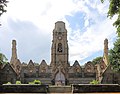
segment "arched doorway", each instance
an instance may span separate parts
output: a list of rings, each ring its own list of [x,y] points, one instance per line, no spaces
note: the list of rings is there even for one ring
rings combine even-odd
[[[65,85],[65,78],[64,74],[60,71],[56,74],[55,79],[55,85]]]

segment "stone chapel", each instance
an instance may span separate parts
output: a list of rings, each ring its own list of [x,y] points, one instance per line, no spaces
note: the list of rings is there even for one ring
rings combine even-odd
[[[36,79],[41,81],[43,85],[44,84],[55,85],[59,84],[63,85],[78,84],[88,84],[93,80],[97,80],[102,83],[119,83],[120,85],[120,74],[115,74],[112,70],[111,72],[111,67],[108,60],[108,39],[105,39],[104,42],[104,49],[103,58],[101,62],[99,64],[93,65],[92,62],[88,61],[84,66],[81,66],[77,60],[76,60],[72,66],[70,66],[69,61],[69,49],[67,37],[67,30],[63,21],[57,21],[53,30],[53,36],[51,50],[51,59],[50,64],[49,66],[45,60],[43,60],[38,64],[34,63],[31,59],[28,63],[22,63],[17,56],[17,51],[16,44],[17,46],[16,40],[13,40],[12,43],[12,54],[10,62],[7,64],[2,65],[1,69],[0,70],[0,81],[1,83],[5,83],[9,82],[14,83],[18,80],[22,81],[21,82],[26,84]],[[115,78],[116,76],[118,80],[116,82]],[[114,73],[114,77],[112,76]]]

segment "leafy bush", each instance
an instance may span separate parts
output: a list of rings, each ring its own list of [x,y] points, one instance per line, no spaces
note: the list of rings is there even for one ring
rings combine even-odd
[[[11,84],[11,82],[7,82],[6,84]]]
[[[34,84],[41,84],[41,81],[39,80],[34,80]]]
[[[41,86],[41,81],[39,80],[34,80],[33,82],[29,82],[29,84],[33,85],[34,84],[40,84]]]
[[[95,85],[100,84],[101,83],[97,80],[94,80],[89,83]]]
[[[16,84],[21,84],[21,81],[16,81]]]
[[[30,82],[27,84],[33,85],[34,83],[35,82]]]

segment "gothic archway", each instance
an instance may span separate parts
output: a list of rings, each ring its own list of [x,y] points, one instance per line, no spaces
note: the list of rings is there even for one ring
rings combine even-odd
[[[65,75],[60,71],[56,74],[55,79],[55,85],[65,85]]]

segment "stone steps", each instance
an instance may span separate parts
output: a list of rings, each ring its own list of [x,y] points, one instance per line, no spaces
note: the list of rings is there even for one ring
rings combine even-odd
[[[70,86],[49,86],[49,93],[71,93],[72,91],[72,87]]]

